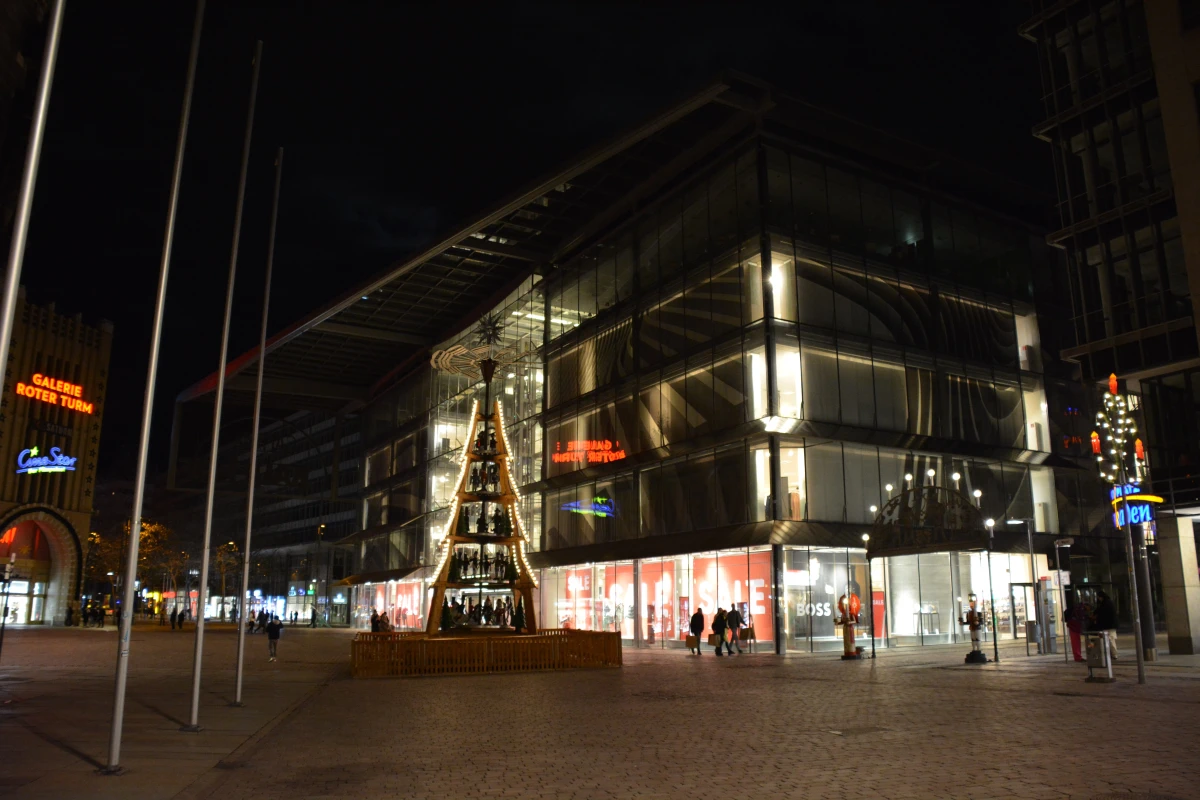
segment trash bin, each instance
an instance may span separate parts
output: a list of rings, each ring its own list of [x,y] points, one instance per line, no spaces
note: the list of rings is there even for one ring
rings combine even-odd
[[[1086,658],[1088,668],[1107,669],[1109,665],[1109,656],[1106,638],[1104,633],[1086,633]]]
[[[1115,680],[1113,676],[1107,637],[1103,632],[1087,632],[1085,644],[1086,650],[1086,661],[1088,669],[1088,676],[1086,680],[1090,682],[1111,682]],[[1102,671],[1099,675],[1095,671]]]

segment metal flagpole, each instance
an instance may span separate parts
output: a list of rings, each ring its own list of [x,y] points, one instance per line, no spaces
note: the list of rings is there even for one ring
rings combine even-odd
[[[268,316],[283,159],[283,147],[277,150],[275,184],[269,234],[260,343],[257,370],[257,377],[252,429],[252,443],[250,457],[250,469],[243,555],[242,595],[242,607],[248,610],[249,581],[252,525],[260,423],[261,402],[264,376],[265,350],[268,327]],[[246,631],[245,618],[239,621],[234,706],[242,706],[243,669]],[[248,617],[244,611],[243,618]]]
[[[131,615],[148,459],[148,452],[158,361],[176,216],[204,13],[205,0],[198,0],[185,82],[184,95],[173,170],[151,341],[136,473],[134,500],[131,519],[130,540],[122,615]],[[110,744],[107,763],[103,771],[107,774],[120,773],[119,763],[128,666],[131,617],[120,628]]]
[[[262,58],[262,40],[256,42],[249,103],[235,213],[235,220],[225,307],[214,412],[212,444],[209,469],[204,530],[198,591],[197,616],[192,681],[192,691],[189,723],[180,729],[186,732],[197,732],[201,729],[198,720],[205,620],[205,609],[219,441],[228,346],[245,191],[258,85]]]
[[[55,0],[49,20],[45,52],[38,87],[24,170],[22,177],[12,237],[4,290],[3,308],[0,312],[0,366],[7,364],[27,237],[33,197],[40,158],[63,18],[65,0]]]

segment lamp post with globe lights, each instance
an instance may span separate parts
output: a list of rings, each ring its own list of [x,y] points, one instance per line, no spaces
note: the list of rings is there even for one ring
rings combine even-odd
[[[1121,508],[1117,515],[1119,521],[1123,517],[1129,588],[1137,661],[1138,683],[1145,684],[1145,660],[1137,578],[1135,566],[1133,536],[1130,514],[1121,512],[1125,510],[1125,486],[1140,483],[1140,470],[1135,462],[1132,479],[1127,466],[1128,452],[1131,437],[1136,438],[1137,429],[1124,396],[1118,393],[1118,378],[1113,374],[1109,376],[1108,389],[1104,396],[1102,409],[1096,412],[1096,428],[1091,435],[1092,451],[1102,478],[1113,486],[1114,509]]]

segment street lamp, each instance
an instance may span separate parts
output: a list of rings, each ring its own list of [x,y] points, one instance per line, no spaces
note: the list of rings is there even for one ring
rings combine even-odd
[[[1138,457],[1140,440],[1135,440],[1135,452],[1132,478],[1127,465],[1130,437],[1136,436],[1137,429],[1124,396],[1118,393],[1118,381],[1115,374],[1109,374],[1108,391],[1103,398],[1103,410],[1097,411],[1096,418],[1097,429],[1091,433],[1090,439],[1100,474],[1106,481],[1114,486],[1113,500],[1123,502],[1120,510],[1127,511],[1127,504],[1124,500],[1127,485],[1140,483],[1141,467]],[[1145,684],[1144,662],[1146,655],[1143,640],[1131,521],[1129,513],[1124,513],[1123,527],[1125,532],[1128,579],[1135,640],[1139,684]],[[1153,643],[1153,629],[1149,632]],[[1143,583],[1148,589],[1148,582]]]
[[[936,475],[936,470],[932,468],[929,468],[926,473],[930,480],[930,485],[934,485],[934,479]]]

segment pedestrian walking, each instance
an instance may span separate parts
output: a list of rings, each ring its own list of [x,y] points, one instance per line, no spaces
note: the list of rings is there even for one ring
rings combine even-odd
[[[310,616],[310,628],[317,628],[317,613],[315,605],[311,607]]]
[[[266,631],[268,639],[269,655],[269,661],[273,662],[277,660],[277,648],[279,639],[283,629],[283,625],[277,616],[272,618],[266,627]]]
[[[1115,606],[1107,594],[1102,590],[1098,590],[1096,607],[1093,616],[1093,630],[1102,632],[1108,640],[1109,652],[1113,661],[1118,660],[1117,635],[1117,618]]]
[[[371,631],[373,633],[380,633],[380,616],[378,611],[373,607],[370,619]]]
[[[739,634],[740,630],[745,624],[741,614],[735,606],[731,608],[727,615],[727,628],[729,632],[726,642],[728,654],[732,656],[732,646],[736,646],[738,653],[742,654],[743,652],[740,646],[740,639]]]
[[[65,627],[73,627],[75,623],[73,605],[68,604],[66,611],[64,623]]]
[[[298,611],[293,611],[291,617],[291,622],[293,626],[298,625]]]
[[[704,631],[705,623],[702,608],[698,607],[695,613],[691,616],[689,626],[691,637],[695,639],[695,647],[690,650],[697,655],[701,655],[700,637]]]
[[[726,612],[721,608],[718,609],[712,623],[712,628],[716,641],[715,651],[717,656],[723,656],[722,647],[725,643],[725,637],[727,630],[727,623]]]
[[[159,624],[161,626],[165,626],[167,621],[166,604],[163,602],[159,604],[158,612]]]
[[[172,609],[170,616],[170,624],[171,630],[176,630],[177,622],[179,617],[179,613],[177,609]]]

